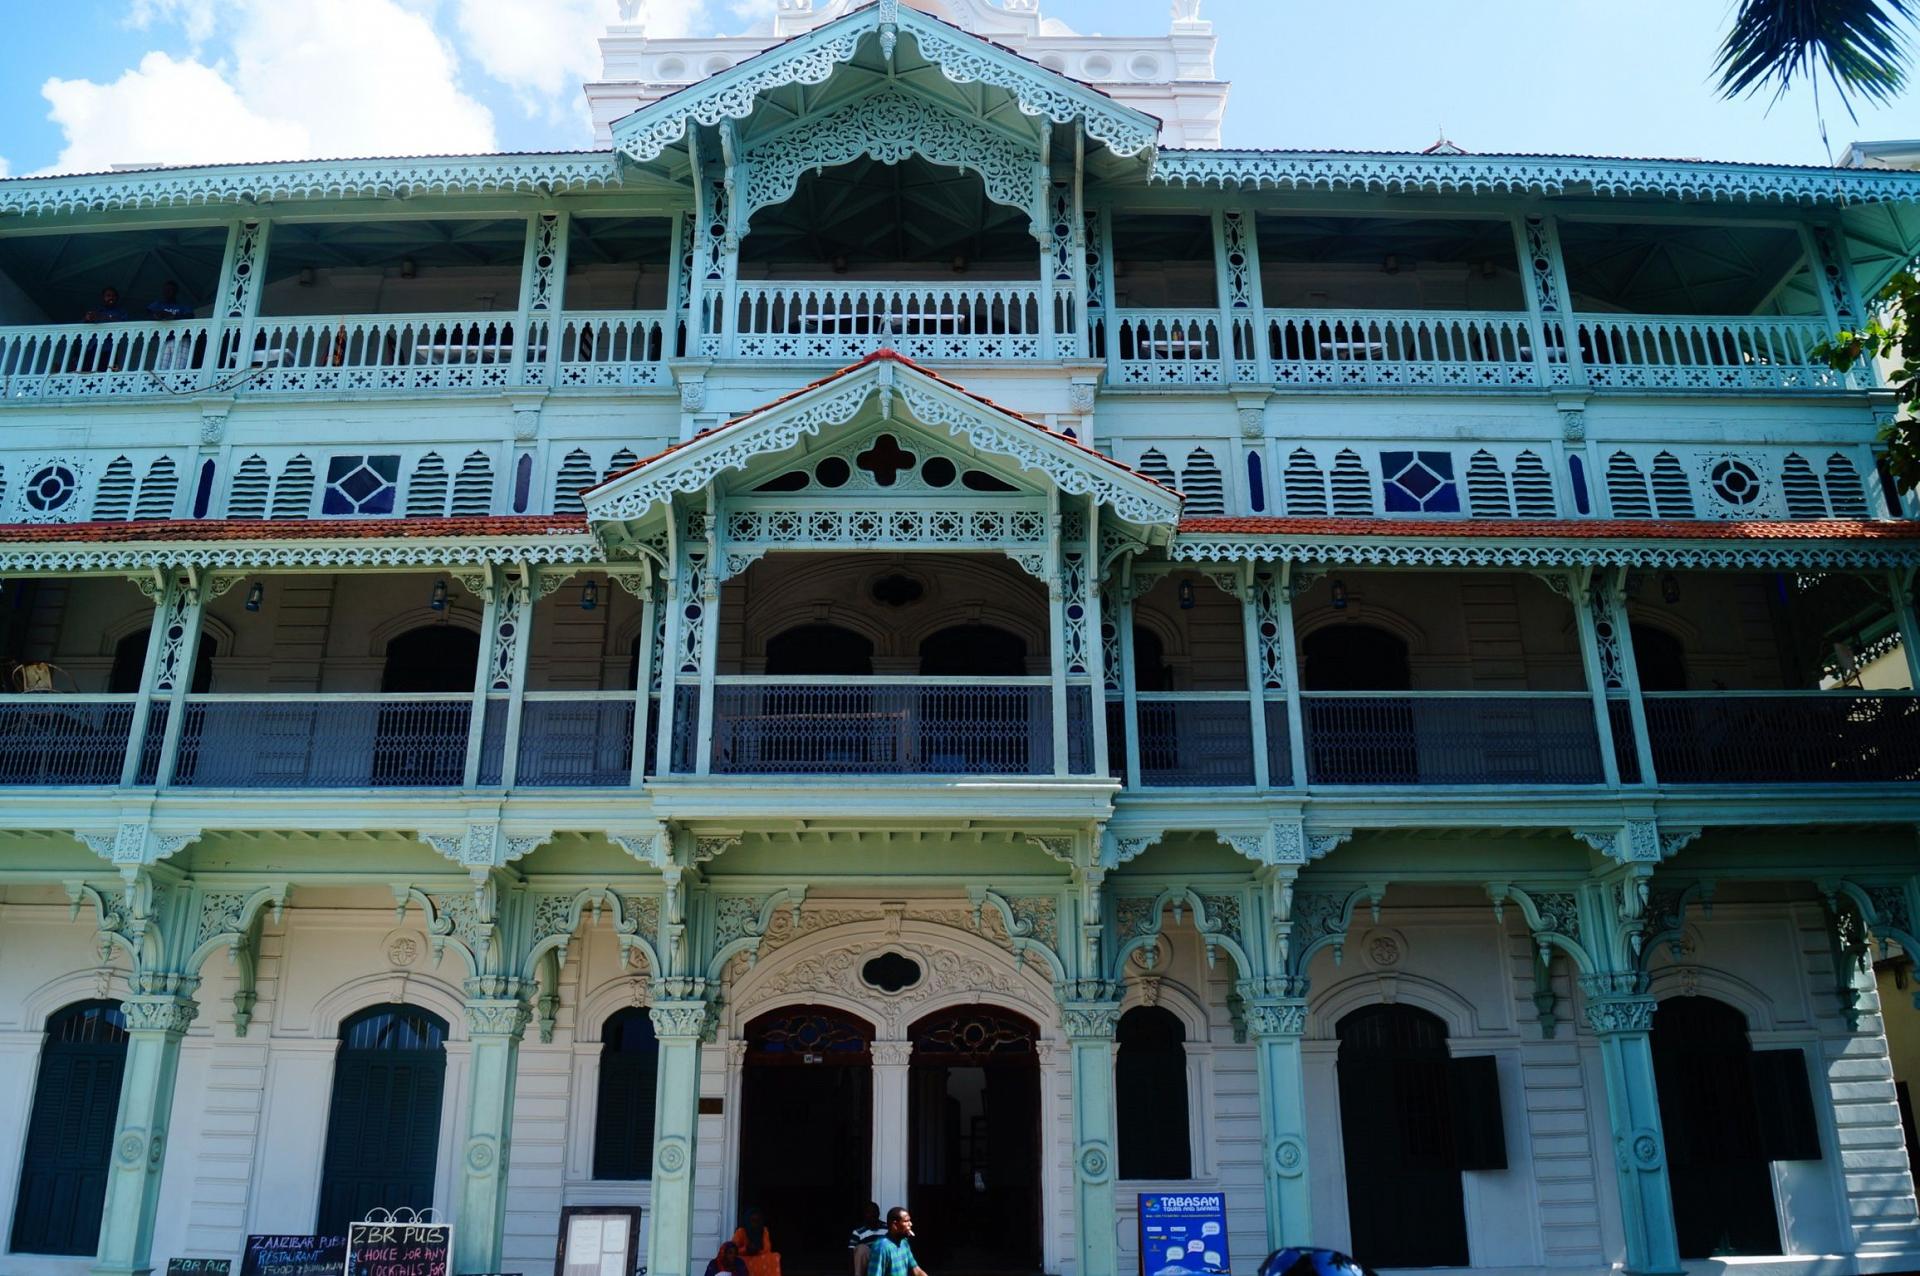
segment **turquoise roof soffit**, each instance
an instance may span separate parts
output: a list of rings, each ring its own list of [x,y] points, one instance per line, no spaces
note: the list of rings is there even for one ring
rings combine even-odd
[[[693,124],[713,126],[750,117],[761,95],[784,86],[822,84],[855,58],[865,40],[874,39],[885,60],[893,60],[899,35],[911,36],[920,56],[937,67],[955,84],[986,84],[1009,92],[1025,115],[1063,125],[1076,123],[1116,156],[1153,159],[1161,122],[1087,86],[894,0],[877,1],[755,56],[711,78],[654,102],[613,123],[614,149],[637,163],[649,163],[683,140]]]
[[[581,193],[621,186],[623,177],[616,159],[609,151],[572,153],[352,159],[211,166],[0,180],[0,217],[82,213],[200,205],[249,205],[299,199],[373,198],[511,192],[539,195]]]
[[[1179,520],[1181,499],[1176,492],[1065,436],[989,402],[886,351],[852,367],[644,461],[582,494],[590,523],[635,523],[660,516],[676,496],[703,493],[725,474],[748,469],[756,460],[795,449],[811,437],[825,438],[851,424],[897,423],[903,436],[921,434],[952,444],[961,443],[1014,476],[1042,476],[1067,496],[1090,496],[1125,521],[1146,528],[1149,542],[1165,543]]]
[[[1247,190],[1353,190],[1395,193],[1661,197],[1694,201],[1772,202],[1841,206],[1884,203],[1920,204],[1920,171],[1848,169],[1644,159],[1527,155],[1473,155],[1439,156],[1351,152],[1169,150],[1159,153],[1151,180],[1161,184]]]

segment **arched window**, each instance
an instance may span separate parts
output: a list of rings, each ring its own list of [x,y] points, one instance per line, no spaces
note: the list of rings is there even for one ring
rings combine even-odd
[[[765,672],[772,676],[836,675],[845,676],[872,676],[872,641],[848,628],[828,623],[814,623],[792,627],[767,639]]]
[[[600,1180],[643,1180],[649,1177],[653,1147],[658,1044],[649,1012],[643,1008],[627,1008],[613,1014],[604,1025],[597,1093],[593,1178]]]
[[[1683,691],[1688,687],[1686,655],[1682,641],[1668,631],[1644,624],[1631,624],[1630,631],[1636,672],[1642,692]]]
[[[920,672],[922,676],[1021,677],[1026,675],[1026,644],[1018,635],[992,625],[966,624],[941,629],[922,640],[919,648]]]
[[[1173,690],[1172,671],[1166,660],[1164,644],[1157,633],[1148,627],[1137,624],[1132,629],[1135,690],[1149,692]]]
[[[1745,1017],[1737,1008],[1709,997],[1685,996],[1662,1000],[1654,1017],[1650,1043],[1664,1136],[1679,1253],[1683,1260],[1721,1255],[1772,1255],[1782,1251],[1770,1162],[1820,1159],[1821,1151],[1803,1052],[1796,1048],[1754,1051]]]
[[[150,628],[143,628],[122,638],[116,645],[107,688],[110,694],[135,694],[140,691],[147,649],[150,638]],[[200,637],[189,690],[195,695],[210,692],[212,669],[216,644],[212,635],[203,633]]]
[[[374,1207],[426,1209],[433,1204],[446,1060],[447,1024],[429,1012],[403,1005],[380,1005],[360,1012],[343,1022],[336,1058],[323,1162],[316,1233],[326,1235],[343,1235],[349,1222],[364,1219]]]
[[[16,1254],[95,1255],[97,1247],[128,1038],[118,1002],[86,1001],[66,1006],[49,1017],[37,1073],[9,1249]]]
[[[1117,1027],[1116,1104],[1118,1115],[1119,1178],[1126,1179],[1183,1180],[1192,1177],[1187,1076],[1183,1026],[1177,1016],[1162,1008],[1139,1006],[1124,1013]]]
[[[1303,667],[1301,672],[1303,688],[1312,691],[1408,690],[1412,687],[1407,645],[1399,636],[1374,625],[1344,622],[1316,629],[1302,640]]]
[[[428,624],[406,631],[387,642],[381,691],[399,693],[453,693],[472,692],[479,653],[479,634],[450,624]]]

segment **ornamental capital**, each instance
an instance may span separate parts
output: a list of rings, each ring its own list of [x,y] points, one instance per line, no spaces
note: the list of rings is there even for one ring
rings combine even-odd
[[[516,1040],[521,1037],[531,1017],[531,1010],[525,1001],[517,998],[471,1000],[465,1003],[464,1008],[470,1034],[474,1037],[505,1037]]]
[[[1298,1038],[1304,1034],[1308,1012],[1306,1001],[1289,999],[1280,1001],[1259,1001],[1248,1004],[1243,1012],[1247,1035],[1254,1040],[1277,1038]]]
[[[699,1041],[705,1034],[713,1012],[710,1002],[703,1000],[655,1001],[648,1009],[657,1037]]]
[[[1653,997],[1610,998],[1589,1001],[1585,1008],[1589,1026],[1596,1035],[1605,1036],[1628,1033],[1645,1033],[1650,1031],[1658,1003]]]
[[[198,1003],[187,997],[157,995],[153,996],[135,996],[125,999],[121,1004],[121,1011],[127,1032],[159,1032],[176,1037],[183,1036],[198,1015]]]

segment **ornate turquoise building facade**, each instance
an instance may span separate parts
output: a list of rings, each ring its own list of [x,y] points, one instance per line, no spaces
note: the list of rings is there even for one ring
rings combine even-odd
[[[770,35],[680,42],[617,26],[589,98],[605,144],[592,152],[249,165],[0,181],[0,980],[0,1272],[132,1274],[179,1256],[236,1257],[248,1234],[327,1231],[375,1206],[433,1207],[456,1225],[456,1271],[698,1270],[749,1207],[763,1209],[790,1271],[838,1270],[859,1203],[912,1204],[931,1271],[1140,1271],[1138,1193],[1221,1193],[1234,1272],[1281,1244],[1330,1243],[1376,1264],[1534,1272],[1899,1271],[1920,1266],[1909,1107],[1890,1055],[1870,958],[1920,946],[1919,521],[1875,451],[1894,405],[1871,369],[1833,370],[1813,350],[1920,247],[1920,173],[1657,160],[1220,150],[1212,28],[1185,2],[1164,38],[1079,37],[1030,0],[779,4]],[[142,310],[171,281],[182,310]]]

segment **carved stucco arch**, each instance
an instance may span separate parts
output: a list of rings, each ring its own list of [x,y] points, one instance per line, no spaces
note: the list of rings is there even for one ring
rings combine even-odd
[[[1683,962],[1661,967],[1651,972],[1649,992],[1660,1001],[1685,996],[1700,996],[1721,1002],[1740,1012],[1745,1018],[1749,1033],[1774,1031],[1777,1026],[1774,1001],[1757,986],[1729,972],[1709,966]]]
[[[992,129],[892,84],[824,116],[812,119],[753,144],[742,157],[745,173],[738,217],[740,236],[748,234],[755,211],[791,199],[804,172],[845,165],[866,156],[891,166],[915,155],[940,165],[975,173],[991,201],[1027,212],[1036,229],[1043,224],[1036,170],[1038,153]]]
[[[21,1000],[20,1028],[27,1032],[44,1031],[48,1018],[61,1009],[77,1002],[100,999],[123,1001],[132,995],[125,968],[118,964],[120,955],[117,951],[114,962],[105,966],[107,977],[105,994],[101,992],[100,967],[73,971],[56,976],[28,992]]]
[[[307,1032],[301,1035],[318,1040],[337,1039],[342,1022],[358,1011],[382,1004],[398,1004],[427,1010],[447,1022],[449,1042],[464,1041],[468,1033],[463,996],[460,989],[435,976],[408,970],[387,970],[360,976],[335,986],[314,1002]]]
[[[1409,617],[1387,605],[1367,599],[1364,616],[1356,618],[1347,610],[1337,610],[1327,604],[1308,611],[1296,611],[1296,641],[1301,642],[1319,630],[1347,623],[1368,625],[1391,633],[1406,642],[1409,658],[1429,654],[1429,641],[1426,632]]]
[[[1128,969],[1120,1006],[1121,1015],[1136,1008],[1152,1007],[1169,1011],[1181,1024],[1184,1032],[1183,1045],[1207,1045],[1211,1039],[1211,1020],[1204,999],[1185,984],[1174,979],[1157,973]],[[1149,983],[1153,985],[1153,997],[1150,1001],[1146,994]]]
[[[575,1011],[572,1038],[576,1044],[602,1044],[604,1025],[614,1014],[627,1009],[648,1007],[652,1004],[651,981],[645,967],[637,967],[632,971],[603,980],[591,990],[581,993]]]
[[[852,920],[807,932],[767,954],[733,978],[726,1001],[728,1035],[739,1038],[750,1020],[781,1005],[820,1004],[846,1010],[873,1024],[880,1039],[904,1039],[910,1025],[927,1014],[958,1005],[985,1004],[1015,1011],[1033,1020],[1047,1037],[1057,1037],[1058,1010],[1044,964],[1033,959],[1018,967],[1010,950],[987,936],[926,918]],[[859,967],[884,951],[897,951],[921,963],[924,974],[917,984],[890,995],[861,982]],[[955,914],[965,916],[965,905],[956,905]]]
[[[992,603],[943,602],[938,598],[901,611],[925,613],[895,627],[883,627],[876,622],[892,609],[835,605],[827,616],[816,618],[808,613],[808,603],[832,596],[831,586],[886,573],[896,562],[891,556],[788,554],[772,584],[755,591],[743,614],[750,638],[742,653],[749,657],[765,657],[765,639],[788,628],[821,620],[854,631],[874,642],[876,657],[917,656],[919,640],[940,629],[977,620],[995,625],[1023,638],[1032,654],[1046,651],[1049,638],[1044,594],[1037,596],[1033,613],[1026,615]],[[937,572],[903,569],[928,585],[930,592],[943,596],[955,593],[955,585],[971,585],[990,600],[1010,584],[1030,580],[1013,563],[942,553]],[[792,623],[778,627],[754,623],[754,617],[769,614],[791,618]]]
[[[1437,980],[1396,970],[1391,973],[1369,971],[1358,973],[1332,985],[1310,1000],[1308,1038],[1336,1042],[1338,1022],[1352,1011],[1379,1004],[1407,1005],[1433,1013],[1446,1024],[1449,1041],[1486,1035],[1475,1007],[1457,992]]]
[[[425,619],[414,609],[404,610],[379,622],[370,629],[367,657],[384,660],[388,645],[393,639],[411,631],[443,624],[452,627],[481,633],[481,612],[464,604],[456,602],[450,597],[444,611],[431,613]]]

